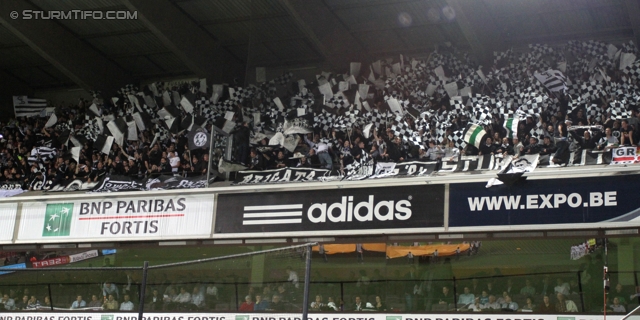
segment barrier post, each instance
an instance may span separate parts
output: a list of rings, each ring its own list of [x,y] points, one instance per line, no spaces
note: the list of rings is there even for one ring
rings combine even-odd
[[[149,262],[148,261],[144,261],[143,268],[142,281],[139,300],[139,309],[138,320],[143,320],[144,306],[144,300],[146,293],[147,279]]]
[[[312,249],[311,245],[306,247],[305,277],[304,286],[303,300],[302,313],[302,320],[306,320],[308,316],[309,302],[310,275],[311,267],[311,259]]]
[[[53,298],[51,289],[51,285],[50,283],[46,286],[48,287],[48,291],[50,306],[51,311],[55,310],[54,309],[53,304]]]

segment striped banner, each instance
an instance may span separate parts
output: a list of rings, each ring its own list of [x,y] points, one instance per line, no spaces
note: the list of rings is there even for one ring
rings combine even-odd
[[[46,109],[47,105],[47,99],[41,99],[29,98],[26,96],[13,96],[14,113],[16,117],[23,117],[38,116],[42,111]]]

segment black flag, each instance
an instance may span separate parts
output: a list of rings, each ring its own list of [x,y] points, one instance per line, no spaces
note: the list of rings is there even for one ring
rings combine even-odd
[[[200,149],[209,149],[209,134],[202,128],[198,125],[194,124],[188,135],[189,150]]]

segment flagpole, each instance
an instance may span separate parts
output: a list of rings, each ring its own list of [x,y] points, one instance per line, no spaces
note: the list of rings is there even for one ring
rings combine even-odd
[[[207,172],[207,180],[206,184],[208,188],[209,185],[210,174],[211,168],[212,151],[213,139],[214,126],[212,123],[211,126],[209,142],[209,152]]]

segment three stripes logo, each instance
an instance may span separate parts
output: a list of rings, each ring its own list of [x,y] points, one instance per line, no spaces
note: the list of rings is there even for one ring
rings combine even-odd
[[[286,224],[302,224],[303,204],[288,204],[286,205],[276,205],[254,206],[244,206],[243,221],[243,225],[263,225]]]

